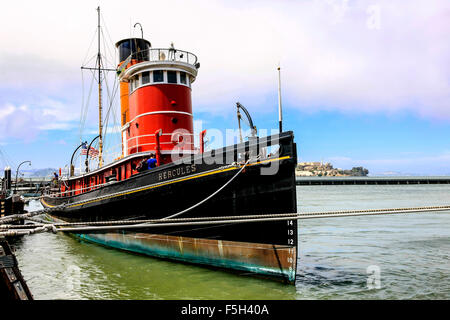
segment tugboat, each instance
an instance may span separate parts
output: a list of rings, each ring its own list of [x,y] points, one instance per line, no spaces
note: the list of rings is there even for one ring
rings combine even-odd
[[[42,206],[51,209],[48,214],[53,220],[66,222],[139,221],[147,219],[159,219],[163,222],[174,221],[175,217],[197,222],[193,223],[141,225],[138,229],[95,229],[73,233],[79,238],[103,245],[150,256],[238,271],[243,274],[250,274],[277,279],[290,283],[295,283],[297,256],[297,220],[281,220],[265,219],[243,222],[238,218],[253,215],[275,218],[297,213],[295,174],[297,156],[293,133],[289,131],[265,137],[257,137],[254,129],[247,141],[205,152],[205,131],[201,131],[199,148],[194,146],[193,118],[191,91],[201,65],[193,53],[173,48],[153,48],[150,42],[142,37],[123,39],[116,43],[119,59],[116,71],[120,89],[122,151],[118,159],[104,164],[102,142],[101,75],[103,71],[99,46],[97,66],[99,94],[99,120],[98,151],[84,143],[78,147],[85,152],[87,162],[92,149],[98,159],[98,167],[75,176],[72,162],[69,175],[49,193],[41,197]],[[239,103],[238,108],[249,114]]]

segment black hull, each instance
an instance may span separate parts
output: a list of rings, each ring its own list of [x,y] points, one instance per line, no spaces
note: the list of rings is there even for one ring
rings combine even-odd
[[[124,181],[114,182],[107,186],[71,197],[43,197],[42,204],[46,207],[55,209],[49,214],[54,218],[69,222],[122,220],[129,219],[161,219],[191,207],[208,197],[238,174],[232,182],[210,199],[179,217],[183,218],[219,217],[250,215],[293,213],[297,212],[296,196],[295,169],[297,162],[295,146],[292,133],[286,133],[276,140],[281,146],[281,152],[277,156],[250,161],[238,175],[243,162],[247,160],[246,155],[252,154],[252,144],[248,143],[206,153],[199,157],[194,157],[185,163],[164,165],[136,175]],[[164,235],[192,239],[202,239],[252,244],[262,244],[284,248],[294,248],[297,252],[297,220],[275,221],[210,225],[176,226],[140,229],[124,232],[129,234],[142,233]],[[241,162],[241,166],[213,163],[217,158],[228,159]],[[90,236],[84,238],[100,237],[101,231],[89,232]],[[55,207],[65,203],[64,209]],[[97,242],[106,244],[106,239]],[[260,150],[257,142],[255,150]]]

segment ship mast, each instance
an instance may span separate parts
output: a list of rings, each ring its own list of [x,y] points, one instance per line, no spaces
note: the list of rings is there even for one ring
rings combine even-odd
[[[277,69],[278,71],[278,99],[279,117],[279,130],[281,134],[282,132],[282,109],[281,92],[281,78],[280,67],[279,65]]]
[[[81,69],[89,70],[93,71],[94,74],[97,73],[98,79],[98,106],[99,122],[98,126],[99,134],[94,140],[98,138],[99,140],[99,145],[98,166],[102,168],[104,160],[103,157],[103,137],[102,108],[102,79],[103,71],[116,71],[116,69],[106,68],[103,67],[101,52],[101,27],[100,22],[101,18],[100,13],[100,5],[96,9],[98,13],[98,24],[97,28],[98,38],[98,48],[97,52],[96,65],[92,67],[88,67],[82,66]],[[89,155],[90,150],[87,154]]]
[[[99,166],[100,168],[103,164],[102,151],[103,151],[102,130],[102,95],[101,78],[102,74],[101,63],[100,40],[101,31],[100,22],[100,7],[97,8],[98,14],[98,52],[97,56],[98,76],[98,92],[99,126]]]

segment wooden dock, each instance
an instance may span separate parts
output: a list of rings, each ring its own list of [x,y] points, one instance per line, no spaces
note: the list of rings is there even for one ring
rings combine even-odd
[[[17,260],[8,243],[5,238],[0,238],[0,301],[17,300],[33,300],[33,297],[18,267]]]
[[[43,190],[46,186],[49,186],[52,180],[48,177],[35,177],[31,178],[22,178],[18,180],[16,186],[15,180],[11,181],[11,189],[17,194],[22,195],[31,194],[34,196],[37,194],[41,194]]]
[[[432,176],[428,177],[420,176],[406,176],[404,177],[296,177],[296,184],[299,185],[397,185],[420,184],[450,184],[450,176]]]

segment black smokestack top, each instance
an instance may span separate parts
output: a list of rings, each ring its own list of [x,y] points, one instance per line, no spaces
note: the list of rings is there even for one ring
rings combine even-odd
[[[116,47],[118,48],[119,54],[119,62],[126,60],[132,53],[133,55],[132,59],[142,61],[147,61],[149,56],[148,50],[151,46],[151,43],[147,40],[140,38],[129,38],[127,39],[123,39],[116,43]]]

